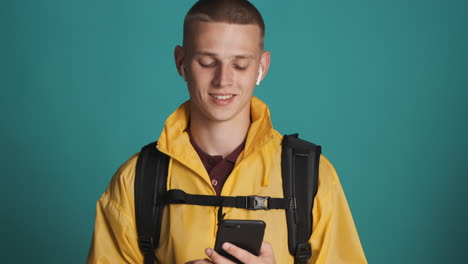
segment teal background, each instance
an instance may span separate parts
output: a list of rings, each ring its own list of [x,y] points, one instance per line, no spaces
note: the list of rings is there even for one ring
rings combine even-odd
[[[299,132],[304,138],[323,145],[324,153],[335,165],[346,193],[369,263],[467,263],[467,199],[466,195],[468,160],[467,92],[468,84],[468,1],[437,0],[275,1],[253,1],[262,13],[266,23],[266,48],[272,52],[272,64],[268,74],[255,94],[269,104],[275,128],[284,133]],[[173,47],[181,43],[183,17],[194,1],[139,1],[1,0],[0,5],[1,49],[0,53],[1,163],[2,176],[1,207],[1,263],[84,263],[92,235],[96,201],[119,165],[146,143],[158,138],[165,118],[189,96],[182,80],[177,74],[173,60]]]

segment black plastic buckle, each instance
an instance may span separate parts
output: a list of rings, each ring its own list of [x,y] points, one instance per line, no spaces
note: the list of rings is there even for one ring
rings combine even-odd
[[[256,210],[268,210],[268,201],[270,197],[256,196],[248,196],[247,199],[247,209]]]
[[[140,236],[139,237],[139,245],[142,252],[146,254],[147,253],[152,253],[154,250],[154,241],[152,237],[151,236],[147,236],[144,235]]]
[[[288,210],[295,210],[296,208],[296,198],[294,197],[290,197],[289,200],[289,206]]]
[[[311,248],[311,244],[309,243],[304,243],[306,244],[301,244],[297,245],[296,249],[295,260],[301,263],[307,263],[307,262],[310,258],[312,254]]]

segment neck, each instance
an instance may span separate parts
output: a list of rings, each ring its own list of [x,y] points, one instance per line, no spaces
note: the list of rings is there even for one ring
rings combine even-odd
[[[246,138],[250,125],[250,111],[248,116],[227,121],[216,121],[197,119],[196,115],[191,114],[190,129],[192,136],[199,147],[209,155],[220,155],[225,157],[234,151]]]

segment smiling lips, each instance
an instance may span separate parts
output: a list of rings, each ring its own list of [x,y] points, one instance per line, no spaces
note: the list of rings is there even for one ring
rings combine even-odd
[[[226,105],[232,102],[232,101],[235,96],[235,94],[209,94],[213,102],[218,105]]]

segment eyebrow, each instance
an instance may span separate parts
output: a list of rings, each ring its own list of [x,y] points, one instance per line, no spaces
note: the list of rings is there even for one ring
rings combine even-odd
[[[195,54],[198,55],[208,56],[212,57],[216,57],[219,56],[215,53],[207,51],[196,51]],[[231,56],[237,59],[249,59],[254,58],[254,56],[250,54],[242,54],[233,56]]]

